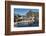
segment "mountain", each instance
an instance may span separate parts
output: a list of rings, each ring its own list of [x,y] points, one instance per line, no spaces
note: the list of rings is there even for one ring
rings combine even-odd
[[[39,16],[39,12],[34,12],[30,10],[26,15],[28,16],[26,17],[35,16],[37,16],[35,17]]]

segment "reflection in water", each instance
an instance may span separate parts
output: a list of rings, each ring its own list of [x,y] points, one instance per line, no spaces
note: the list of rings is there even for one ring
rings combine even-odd
[[[38,27],[39,26],[39,22],[37,21],[36,21],[32,23],[28,23],[22,22],[24,23],[18,23],[13,26],[18,27]]]
[[[17,22],[15,22],[14,26],[17,27],[38,27],[39,25],[39,20],[38,19],[33,17],[31,20],[29,18],[25,20],[25,19],[21,21]]]

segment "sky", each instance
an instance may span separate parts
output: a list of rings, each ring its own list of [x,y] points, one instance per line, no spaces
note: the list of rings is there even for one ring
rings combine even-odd
[[[39,9],[30,9],[19,8],[14,8],[14,14],[16,14],[25,15],[28,11],[29,13],[29,9],[30,10],[33,12],[39,12]]]

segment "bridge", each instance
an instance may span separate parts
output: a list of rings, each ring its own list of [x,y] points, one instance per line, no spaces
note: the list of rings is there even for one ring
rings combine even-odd
[[[16,24],[21,23],[25,23],[23,24],[28,23],[26,24],[30,23],[33,23],[35,21],[34,18],[35,17],[25,18],[21,18],[23,17],[19,18],[19,20],[22,20],[14,23]],[[17,18],[16,20],[18,20]]]

